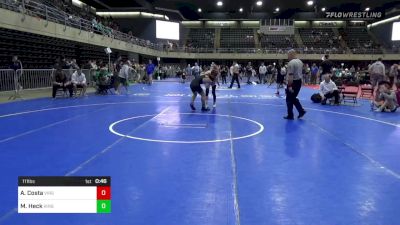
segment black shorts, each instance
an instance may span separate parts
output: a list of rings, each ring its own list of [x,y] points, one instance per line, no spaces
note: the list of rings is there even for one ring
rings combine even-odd
[[[200,85],[191,85],[190,87],[193,93],[198,93],[202,95],[204,92],[203,87],[202,89]]]
[[[285,76],[281,75],[278,75],[277,78],[277,83],[279,84],[283,84],[285,79]]]
[[[128,86],[128,83],[126,78],[119,77],[119,82],[125,86]]]
[[[78,88],[84,88],[84,85],[80,84],[75,86]]]

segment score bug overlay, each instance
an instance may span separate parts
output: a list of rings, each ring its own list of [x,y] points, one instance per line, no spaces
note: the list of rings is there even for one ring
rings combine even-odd
[[[18,177],[18,213],[111,213],[111,177],[64,177],[37,176],[35,177]]]

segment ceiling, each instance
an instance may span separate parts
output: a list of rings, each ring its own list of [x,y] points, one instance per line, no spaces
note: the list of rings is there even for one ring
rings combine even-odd
[[[306,0],[262,0],[263,6],[256,6],[256,0],[221,0],[224,6],[218,7],[216,3],[219,0],[190,0],[186,1],[178,0],[81,0],[99,10],[106,11],[121,11],[138,10],[159,13],[163,12],[170,17],[178,16],[178,20],[186,19],[190,20],[205,19],[216,19],[220,18],[227,19],[243,19],[256,17],[269,18],[293,18],[296,13],[318,11],[325,6],[327,11],[364,11],[367,6],[373,11],[386,11],[395,7],[400,7],[400,1],[374,0],[314,0],[314,6],[307,6]],[[274,11],[278,6],[280,10],[278,13]],[[239,8],[243,8],[243,12],[239,12]],[[198,8],[202,9],[201,13],[198,12]],[[166,13],[165,9],[168,9],[168,13]],[[177,13],[178,11],[182,16]]]

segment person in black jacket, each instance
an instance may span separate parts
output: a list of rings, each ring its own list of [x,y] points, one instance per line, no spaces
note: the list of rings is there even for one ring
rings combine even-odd
[[[53,86],[52,97],[54,98],[56,97],[56,93],[58,89],[62,88],[64,92],[68,89],[70,97],[74,96],[73,95],[73,86],[71,82],[69,81],[64,73],[61,69],[57,69],[54,76],[53,81]]]

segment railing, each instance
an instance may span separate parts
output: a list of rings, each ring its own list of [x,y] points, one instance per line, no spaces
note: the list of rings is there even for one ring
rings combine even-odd
[[[15,11],[23,14],[41,18],[45,20],[57,23],[62,24],[66,27],[72,27],[86,31],[100,34],[119,40],[140,46],[162,51],[167,52],[205,53],[252,53],[275,54],[285,54],[290,49],[278,48],[220,48],[216,49],[212,48],[194,48],[190,47],[168,48],[164,48],[164,45],[160,43],[156,44],[113,29],[103,25],[95,20],[91,21],[72,15],[68,14],[65,12],[50,6],[31,0],[30,1],[24,0],[0,0],[0,6],[6,9]],[[306,54],[322,54],[326,53],[337,54],[345,54],[351,52],[341,49],[309,49],[307,50],[298,48],[297,51]],[[383,53],[378,49],[369,49],[365,50],[357,50],[354,54],[378,54]]]
[[[10,69],[6,70],[0,70],[0,92],[5,91],[11,91],[16,90],[15,81],[16,76],[15,75],[15,71]]]
[[[62,24],[66,27],[71,27],[90,32],[101,34],[119,40],[128,42],[139,46],[146,47],[153,49],[162,49],[160,44],[155,44],[124,33],[103,25],[95,20],[89,21],[84,19],[67,13],[58,9],[43,4],[32,0],[28,1],[24,0],[0,0],[0,6],[3,8],[21,13],[24,15],[28,15],[41,18],[45,20],[57,23]]]
[[[53,80],[55,69],[34,69],[12,70],[8,69],[6,70],[0,70],[0,92],[9,91],[18,91],[21,89],[29,90],[27,89],[33,89],[48,88],[53,86]],[[82,69],[82,73],[85,73],[87,83],[92,85],[94,70]],[[75,70],[69,69],[63,70],[63,71],[69,81],[72,75]]]

